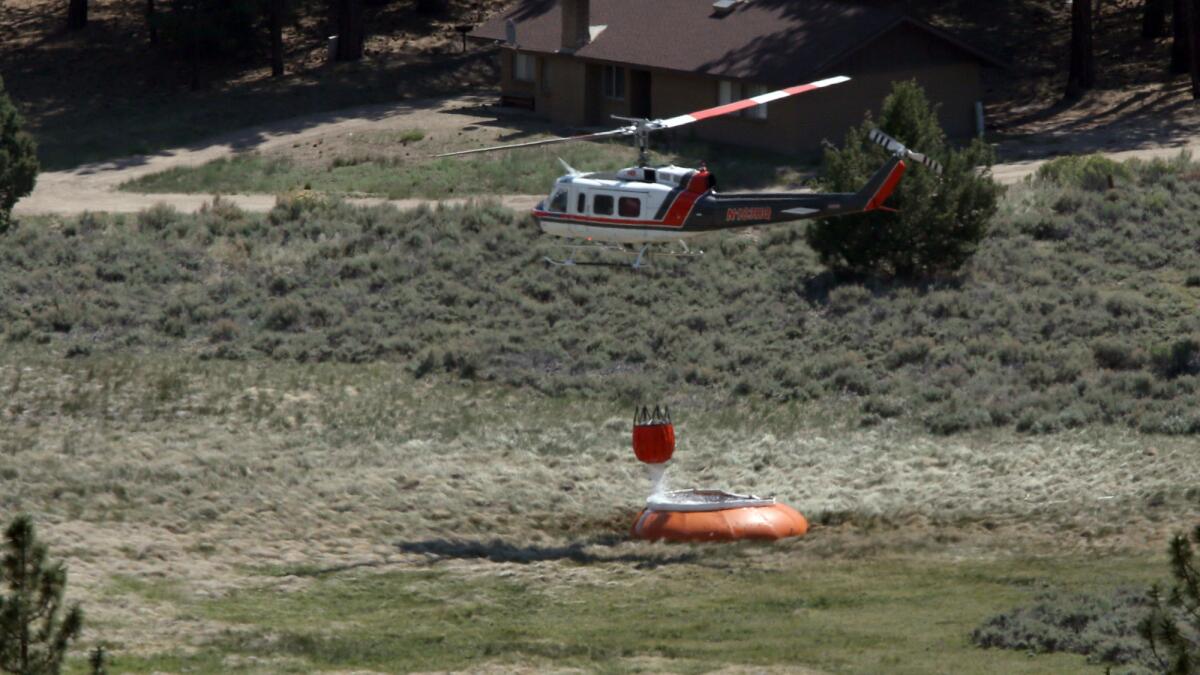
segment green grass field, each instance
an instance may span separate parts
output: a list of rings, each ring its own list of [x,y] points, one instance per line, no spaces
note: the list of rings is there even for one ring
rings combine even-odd
[[[900,673],[1087,673],[1099,670],[1082,656],[983,650],[971,645],[962,631],[998,608],[1027,602],[1040,584],[1086,589],[1111,583],[1146,583],[1148,559],[1122,558],[1102,562],[1079,558],[955,562],[935,557],[877,557],[869,561],[826,560],[810,555],[803,544],[788,544],[783,549],[698,547],[679,554],[693,559],[637,571],[638,552],[623,553],[632,561],[550,562],[539,572],[501,564],[491,572],[448,559],[404,569],[316,574],[303,591],[282,593],[269,587],[217,600],[199,599],[175,588],[129,580],[117,582],[121,591],[232,626],[229,631],[193,653],[117,658],[123,672],[307,672],[316,669],[404,672],[433,670],[578,669],[606,672],[710,672],[724,667],[791,672]]]

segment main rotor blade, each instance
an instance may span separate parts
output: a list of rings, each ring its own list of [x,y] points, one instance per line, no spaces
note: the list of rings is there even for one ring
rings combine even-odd
[[[660,128],[673,128],[710,118],[729,114],[791,96],[850,81],[850,77],[842,76],[835,77],[770,92],[734,102],[662,120]]]
[[[553,138],[499,146],[495,146],[445,153],[434,155],[435,158],[447,157],[486,152],[509,149],[587,140],[633,134],[633,127],[623,127],[618,129],[568,137]]]

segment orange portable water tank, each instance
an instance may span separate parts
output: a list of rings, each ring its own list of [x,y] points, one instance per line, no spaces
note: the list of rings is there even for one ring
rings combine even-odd
[[[669,416],[669,409],[663,410],[656,406],[652,413],[645,406],[635,412],[632,440],[634,452],[638,460],[648,464],[659,464],[667,462],[672,458],[675,447],[675,438],[674,429]]]
[[[807,520],[799,513],[787,505],[770,500],[755,500],[760,503],[745,506],[713,504],[710,508],[696,508],[689,505],[649,504],[638,516],[631,530],[631,536],[641,539],[683,542],[712,542],[742,540],[775,540],[806,535],[808,528]]]

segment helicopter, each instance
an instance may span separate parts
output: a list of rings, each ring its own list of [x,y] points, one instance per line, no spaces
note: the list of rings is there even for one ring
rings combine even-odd
[[[649,167],[649,134],[745,110],[784,98],[847,82],[851,78],[839,76],[786,88],[694,112],[663,119],[613,117],[628,124],[605,131],[439,154],[435,157],[448,157],[552,144],[633,136],[639,150],[637,166],[610,172],[580,172],[559,159],[567,173],[557,179],[548,197],[534,208],[532,214],[544,233],[585,242],[580,248],[600,246],[636,256],[631,267],[641,269],[651,245],[679,242],[683,251],[672,255],[700,255],[688,248],[685,240],[716,231],[839,216],[888,209],[884,204],[904,175],[909,158],[941,174],[942,166],[877,129],[870,132],[869,139],[885,147],[893,156],[855,193],[718,193],[716,178],[703,164],[698,170],[674,165]],[[598,262],[576,262],[573,254],[565,260],[545,259],[554,265],[607,264]]]

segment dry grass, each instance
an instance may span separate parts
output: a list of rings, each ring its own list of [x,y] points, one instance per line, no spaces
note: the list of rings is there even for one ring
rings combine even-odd
[[[746,406],[703,417],[677,409],[681,446],[670,478],[677,484],[701,484],[777,495],[810,515],[818,527],[807,540],[771,548],[695,548],[621,542],[649,484],[628,449],[628,410],[597,403],[458,384],[413,381],[399,366],[200,361],[164,353],[108,355],[62,360],[37,346],[8,349],[1,360],[0,513],[31,511],[71,569],[73,594],[85,600],[96,632],[128,656],[185,653],[188,646],[224,645],[235,653],[257,653],[235,636],[259,630],[208,606],[253,589],[307,593],[316,579],[347,572],[401,571],[436,560],[453,560],[454,579],[512,575],[575,593],[592,584],[621,587],[638,577],[638,568],[723,566],[791,569],[799,561],[861,559],[886,567],[891,556],[922,556],[946,566],[954,559],[1157,549],[1168,532],[1200,515],[1200,492],[1193,486],[1200,464],[1191,442],[1118,433],[1052,436],[1029,440],[1006,434],[935,440],[908,432],[848,429],[828,408],[795,408],[771,419],[771,410]],[[1007,597],[978,611],[994,613],[1020,600]]]

